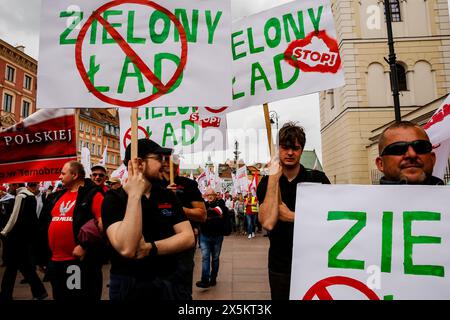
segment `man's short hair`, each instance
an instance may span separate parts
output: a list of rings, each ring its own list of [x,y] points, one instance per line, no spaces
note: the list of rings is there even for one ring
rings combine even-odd
[[[418,128],[423,131],[429,141],[429,139],[428,135],[426,132],[422,127],[410,121],[403,120],[405,121],[396,122],[384,129],[380,135],[378,143],[379,154],[381,155],[386,143],[385,141],[386,139],[386,133],[388,130],[400,128],[405,128],[403,129],[412,128]]]
[[[76,161],[70,161],[69,164],[70,171],[75,174],[78,174],[79,178],[80,179],[84,179],[86,175],[84,167],[80,162]]]
[[[294,122],[288,122],[283,125],[279,132],[279,144],[282,145],[292,145],[292,146],[299,142],[301,146],[303,150],[306,142],[306,136],[303,127],[299,126]]]

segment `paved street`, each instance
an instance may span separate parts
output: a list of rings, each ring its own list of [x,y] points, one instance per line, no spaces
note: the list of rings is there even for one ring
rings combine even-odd
[[[201,274],[201,251],[197,249],[195,260],[193,300],[266,300],[270,299],[270,291],[268,282],[267,267],[267,257],[269,241],[267,237],[263,237],[259,232],[254,239],[248,239],[243,235],[232,235],[225,238],[222,249],[220,260],[220,268],[216,286],[206,289],[200,289],[195,286],[196,281],[200,280]],[[19,300],[30,300],[32,296],[28,285],[19,283],[22,277],[19,272],[14,293],[14,299]],[[107,286],[109,273],[109,266],[104,266],[104,282],[103,299],[108,299],[108,290]],[[51,292],[50,283],[46,282],[45,284],[51,300]],[[0,267],[0,276],[3,277],[4,267]]]

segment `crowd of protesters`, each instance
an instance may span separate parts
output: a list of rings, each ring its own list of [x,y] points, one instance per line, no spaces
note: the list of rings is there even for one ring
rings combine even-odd
[[[138,156],[132,159],[130,146],[126,149],[124,163],[128,169],[128,177],[125,183],[116,177],[109,178],[105,166],[97,165],[91,168],[93,174],[87,179],[82,163],[74,161],[67,162],[62,168],[58,183],[44,188],[38,182],[12,183],[7,187],[0,185],[0,237],[2,244],[2,266],[6,267],[1,281],[0,301],[12,301],[17,272],[22,272],[24,282],[29,284],[33,299],[42,300],[49,296],[42,281],[50,281],[54,300],[100,301],[104,287],[102,269],[104,264],[110,263],[109,298],[114,301],[135,300],[192,300],[194,257],[197,246],[202,249],[201,279],[195,283],[198,288],[214,287],[219,279],[220,253],[224,237],[232,233],[252,240],[256,233],[264,231],[270,242],[268,271],[272,300],[287,300],[289,296],[297,184],[301,182],[330,183],[324,172],[307,169],[299,163],[306,140],[303,128],[288,122],[279,132],[279,161],[270,163],[268,176],[263,177],[257,189],[257,197],[253,194],[231,196],[228,192],[222,194],[209,187],[202,196],[195,181],[178,175],[178,162],[171,168],[172,149],[164,148],[150,139],[138,139]],[[417,125],[404,121],[390,126],[381,134],[376,165],[384,175],[380,184],[409,184],[444,185],[443,181],[431,175],[436,160],[426,131]],[[45,279],[39,279],[37,269],[45,273]]]

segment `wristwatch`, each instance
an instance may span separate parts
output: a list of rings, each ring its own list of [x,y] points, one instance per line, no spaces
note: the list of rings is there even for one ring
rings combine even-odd
[[[154,241],[150,241],[151,247],[150,251],[149,252],[149,256],[156,256],[158,252],[158,249]]]

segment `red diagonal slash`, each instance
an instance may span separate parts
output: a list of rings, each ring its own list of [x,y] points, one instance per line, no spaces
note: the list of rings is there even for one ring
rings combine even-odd
[[[151,1],[145,0],[116,0],[108,3],[95,10],[83,26],[77,38],[75,49],[75,55],[76,65],[82,79],[89,91],[99,99],[110,104],[127,107],[138,107],[150,102],[167,93],[174,85],[182,73],[187,61],[187,42],[185,30],[175,15],[165,8]],[[139,56],[123,38],[101,15],[105,11],[110,8],[116,6],[128,3],[146,5],[167,15],[174,24],[178,31],[180,36],[181,48],[181,53],[180,62],[174,74],[167,84],[165,85],[158,79]],[[87,32],[89,28],[94,20],[98,20],[130,59],[151,83],[158,89],[157,93],[151,95],[145,98],[135,101],[126,101],[109,97],[98,91],[91,82],[84,67],[82,59],[82,45]]]

